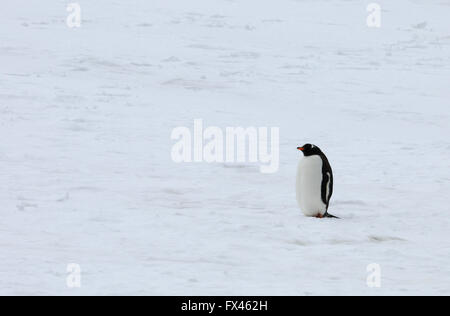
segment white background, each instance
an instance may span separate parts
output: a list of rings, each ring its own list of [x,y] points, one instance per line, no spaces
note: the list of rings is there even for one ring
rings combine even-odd
[[[67,295],[90,294],[247,295],[364,294],[450,294],[449,155],[450,4],[449,0],[379,1],[383,9],[381,29],[367,27],[366,1],[225,0],[79,1],[82,9],[82,26],[79,30],[66,27],[66,1],[1,1],[0,12],[0,294]],[[280,127],[280,171],[274,175],[261,174],[257,164],[175,164],[171,159],[171,131],[178,126],[192,127],[194,119],[201,118],[206,126]],[[343,218],[339,221],[305,218],[295,204],[295,171],[300,154],[295,148],[309,141],[321,147],[331,162],[335,177],[335,190],[329,212]],[[82,268],[82,288],[66,288],[66,265],[77,262]],[[366,286],[366,266],[377,262],[382,268],[382,288],[374,289]]]

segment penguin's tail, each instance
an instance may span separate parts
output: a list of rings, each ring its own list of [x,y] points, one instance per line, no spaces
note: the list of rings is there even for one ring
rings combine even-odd
[[[330,218],[341,219],[339,217],[332,215],[327,212],[324,214],[324,218]]]

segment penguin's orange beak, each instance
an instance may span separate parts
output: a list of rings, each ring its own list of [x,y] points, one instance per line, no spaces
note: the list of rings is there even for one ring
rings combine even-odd
[[[297,147],[298,150],[303,151],[305,149],[302,147]]]

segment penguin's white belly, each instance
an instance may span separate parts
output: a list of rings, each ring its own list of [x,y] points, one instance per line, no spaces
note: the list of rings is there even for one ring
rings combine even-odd
[[[298,205],[306,216],[311,216],[324,215],[326,212],[326,205],[322,200],[321,196],[322,174],[322,167],[323,163],[320,156],[315,155],[313,156],[304,157],[299,163],[297,173],[296,193]]]

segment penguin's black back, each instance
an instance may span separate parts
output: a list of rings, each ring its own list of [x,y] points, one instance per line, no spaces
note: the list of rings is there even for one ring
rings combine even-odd
[[[326,205],[327,211],[329,204],[330,200],[333,193],[333,174],[331,166],[327,158],[323,152],[322,151],[319,155],[321,158],[323,163],[322,166],[322,175],[321,196],[322,200]],[[327,188],[329,182],[329,191],[327,195]]]

